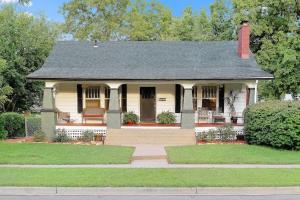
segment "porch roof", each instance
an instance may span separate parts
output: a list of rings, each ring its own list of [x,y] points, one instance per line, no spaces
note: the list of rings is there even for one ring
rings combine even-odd
[[[95,48],[93,42],[70,41],[62,41],[57,43],[42,67],[28,76],[29,79],[44,80],[62,79],[63,80],[229,80],[270,79],[274,77],[261,69],[256,62],[252,54],[249,59],[241,59],[237,54],[237,41],[201,42],[169,42],[165,41],[137,42],[130,41],[114,42],[102,42]]]

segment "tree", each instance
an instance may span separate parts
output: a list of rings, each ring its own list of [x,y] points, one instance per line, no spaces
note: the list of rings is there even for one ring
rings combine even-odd
[[[232,19],[232,12],[225,0],[215,0],[213,4],[212,3],[210,7],[211,15],[211,22],[213,38],[215,40],[231,40],[235,39],[234,32],[235,28]]]
[[[184,10],[183,15],[182,17],[174,21],[175,27],[175,38],[178,38],[179,40],[186,41],[192,41],[193,39],[194,22],[194,18],[192,14],[192,9],[193,8],[189,7]]]
[[[120,35],[119,34],[121,28],[124,21],[125,15],[127,11],[129,0],[72,0],[64,4],[61,11],[65,18],[64,31],[71,33],[74,37],[78,39],[83,40],[89,39],[94,40],[96,39],[104,41],[115,39],[119,39]]]
[[[127,12],[125,25],[123,29],[123,32],[128,40],[142,41],[145,40],[163,40],[167,38],[169,34],[172,17],[171,11],[163,6],[163,5],[155,1],[136,0],[130,3],[128,14]]]
[[[6,63],[5,60],[1,59],[0,60],[0,110],[1,112],[3,108],[5,103],[9,101],[9,100],[8,96],[12,94],[12,92],[13,92],[11,87],[5,84],[4,85],[3,78],[3,71],[4,71],[6,67]]]
[[[8,96],[11,102],[7,102],[2,110],[9,111],[18,111],[29,110],[34,105],[39,103],[42,91],[42,87],[41,83],[28,81],[26,78],[27,75],[41,67],[44,61],[52,48],[57,37],[58,32],[55,24],[50,23],[43,17],[37,17],[31,16],[25,13],[20,13],[16,11],[14,7],[9,5],[1,8],[0,11],[0,54],[1,58],[6,60],[7,67],[3,70],[3,82],[13,88],[13,93]]]
[[[260,87],[262,92],[261,92],[264,97],[272,98],[273,97],[280,98],[281,95],[285,93],[291,93],[295,94],[300,93],[300,52],[300,35],[287,35],[282,32],[278,32],[273,38],[274,44],[272,41],[264,39],[262,42],[261,49],[257,53],[257,58],[258,62],[264,66],[264,69],[272,73],[276,78],[272,81],[264,82],[262,86]]]
[[[299,64],[299,43],[300,39],[299,36],[300,30],[299,26],[300,18],[300,1],[290,0],[233,0],[234,16],[235,24],[243,20],[249,20],[251,24],[251,49],[256,55],[258,63],[262,65],[264,69],[273,74],[275,78],[273,81],[269,81],[263,82],[260,86],[263,96],[278,98],[285,93],[298,93],[300,85],[299,80],[299,73],[300,69]]]
[[[17,1],[21,4],[25,4],[25,5],[30,3],[32,1],[30,0],[19,0]]]
[[[195,25],[193,35],[193,40],[198,41],[208,41],[213,40],[212,27],[210,22],[210,18],[207,15],[205,10],[203,8],[200,13],[200,15],[195,17]]]

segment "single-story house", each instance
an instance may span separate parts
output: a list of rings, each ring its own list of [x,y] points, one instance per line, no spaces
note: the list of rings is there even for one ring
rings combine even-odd
[[[139,123],[135,126],[162,126],[157,123],[157,115],[165,111],[175,113],[176,119],[174,126],[184,129],[193,129],[198,126],[212,126],[218,123],[230,123],[233,114],[232,107],[227,101],[228,98],[235,98],[234,106],[238,124],[243,124],[243,112],[247,105],[257,102],[257,84],[259,80],[273,79],[272,75],[262,70],[255,60],[249,48],[249,42],[250,30],[249,23],[245,21],[240,26],[239,41],[222,41],[200,42],[178,41],[116,41],[95,43],[86,41],[61,41],[57,43],[42,67],[29,75],[27,79],[45,81],[42,115],[42,129],[49,135],[54,134],[54,130],[58,128],[77,127],[73,132],[78,132],[80,128],[97,127],[104,127],[108,129],[120,129],[126,127],[122,122],[122,113],[133,112],[139,116]]]

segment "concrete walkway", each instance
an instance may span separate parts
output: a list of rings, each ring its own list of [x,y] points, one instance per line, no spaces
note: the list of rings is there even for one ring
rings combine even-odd
[[[163,166],[168,165],[167,156],[167,154],[163,145],[156,145],[145,144],[141,145],[133,145],[135,146],[135,150],[133,154],[132,159],[131,165],[134,166]]]

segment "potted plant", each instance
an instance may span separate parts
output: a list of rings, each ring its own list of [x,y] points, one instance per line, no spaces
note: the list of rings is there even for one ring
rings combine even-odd
[[[158,115],[157,118],[157,119],[160,124],[174,124],[176,121],[176,117],[174,113],[167,111],[168,112],[163,112]]]
[[[124,113],[123,118],[123,123],[125,124],[132,125],[137,123],[138,121],[138,115],[131,111],[131,112]]]
[[[237,119],[236,112],[234,104],[238,97],[237,98],[237,94],[232,91],[230,91],[229,96],[225,98],[225,100],[228,106],[229,106],[231,119],[232,123],[237,123]]]

